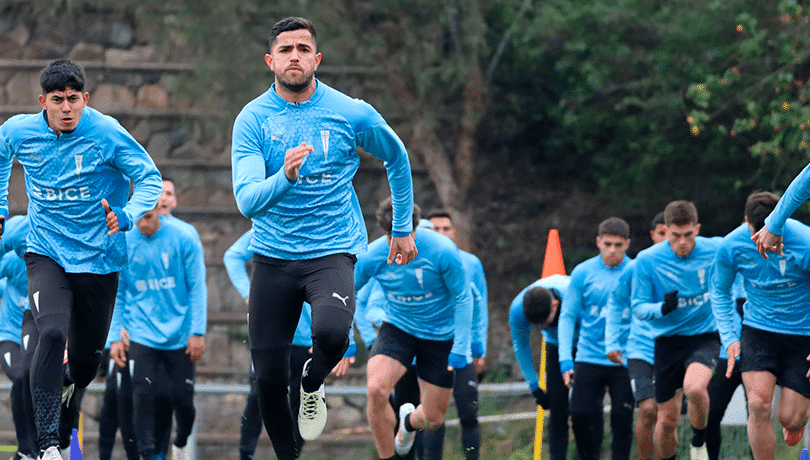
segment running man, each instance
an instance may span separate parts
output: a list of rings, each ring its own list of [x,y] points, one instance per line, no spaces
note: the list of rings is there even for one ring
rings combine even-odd
[[[68,60],[57,60],[45,67],[40,78],[42,93],[38,98],[43,111],[35,114],[13,116],[0,127],[0,234],[3,221],[8,214],[8,185],[14,157],[23,166],[29,203],[28,212],[31,226],[24,258],[27,269],[30,305],[39,334],[31,369],[31,388],[42,460],[60,460],[59,441],[60,406],[65,385],[68,398],[74,388],[85,388],[95,376],[100,363],[115,301],[119,273],[127,264],[126,240],[123,232],[131,229],[136,221],[156,204],[161,188],[160,174],[146,151],[116,120],[88,107],[89,93],[84,92],[85,76],[82,68]],[[66,373],[62,368],[66,342],[69,362]]]
[[[256,372],[262,417],[279,460],[298,459],[292,416],[288,397],[289,349],[304,301],[312,306],[313,356],[303,368],[298,426],[302,437],[308,441],[318,437],[327,423],[323,381],[347,349],[355,302],[354,271],[355,256],[366,251],[368,238],[362,213],[351,182],[360,164],[357,147],[381,159],[386,167],[394,204],[392,239],[386,263],[408,264],[416,255],[412,223],[413,195],[410,165],[404,144],[370,104],[346,96],[313,77],[320,61],[313,24],[302,18],[286,18],[273,25],[270,34],[270,51],[264,59],[276,77],[269,90],[246,105],[234,123],[232,150],[233,189],[239,210],[252,220],[255,234],[249,248],[254,253],[249,312],[251,351]]]
[[[578,452],[580,460],[599,460],[604,432],[603,421],[605,389],[610,393],[611,403],[612,460],[628,460],[632,443],[633,395],[627,368],[609,359],[605,352],[605,322],[608,300],[631,260],[625,253],[630,244],[629,226],[622,218],[610,217],[599,224],[596,242],[600,254],[577,265],[571,273],[570,282],[562,302],[558,329],[560,370],[565,385],[571,389],[569,409]],[[574,358],[574,338],[576,326],[579,321],[580,326]]]
[[[798,207],[810,198],[810,164],[808,164],[789,185],[776,207],[765,220],[763,227],[756,232],[751,238],[756,244],[757,250],[764,258],[768,258],[767,252],[774,252],[782,256],[783,246],[782,232],[786,221]]]
[[[655,432],[656,456],[664,460],[674,460],[678,443],[676,429],[680,418],[683,395],[688,401],[688,414],[693,433],[690,450],[692,460],[706,460],[708,455],[705,444],[706,429],[710,407],[707,387],[717,362],[720,345],[709,296],[709,284],[715,254],[720,238],[711,239],[698,236],[700,229],[697,210],[692,202],[680,200],[669,203],[664,211],[668,234],[668,243],[654,245],[638,254],[633,274],[632,303],[633,314],[651,324],[655,337],[655,388],[658,410]]]
[[[715,271],[711,279],[712,304],[723,344],[728,354],[727,378],[739,366],[748,400],[748,438],[755,460],[774,460],[776,439],[771,420],[772,401],[775,384],[783,387],[777,412],[785,440],[790,445],[796,445],[802,439],[803,429],[807,423],[810,398],[810,311],[810,228],[792,219],[786,220],[780,233],[784,246],[783,250],[767,259],[759,258],[757,244],[749,237],[765,227],[768,215],[773,215],[781,200],[771,192],[757,192],[748,197],[745,208],[745,223],[724,237],[716,256]],[[735,320],[735,303],[732,289],[736,274],[741,274],[746,295],[741,332]]]
[[[438,429],[444,421],[453,385],[453,370],[466,367],[472,320],[472,298],[469,279],[458,250],[450,239],[433,231],[419,228],[419,207],[414,206],[413,223],[416,244],[420,254],[408,266],[388,266],[387,261],[392,234],[393,206],[389,198],[377,209],[377,221],[386,234],[370,244],[369,251],[359,257],[355,273],[355,286],[360,289],[373,278],[377,280],[388,301],[388,311],[372,347],[367,365],[368,418],[380,459],[393,460],[396,454],[404,456],[411,450],[417,431]],[[388,401],[393,389],[415,358],[420,390],[420,404],[416,407],[408,403],[399,408],[399,430],[394,434],[396,415]]]

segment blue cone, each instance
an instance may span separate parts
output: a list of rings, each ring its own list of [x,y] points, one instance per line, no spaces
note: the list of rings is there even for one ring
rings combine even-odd
[[[79,440],[78,434],[78,430],[74,428],[72,431],[70,449],[70,460],[83,460]],[[810,460],[810,459],[802,459],[805,460]]]
[[[807,449],[802,449],[801,453],[800,460],[810,460],[810,454],[809,454]]]

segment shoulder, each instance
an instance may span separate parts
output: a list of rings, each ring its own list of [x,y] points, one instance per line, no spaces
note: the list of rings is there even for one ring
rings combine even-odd
[[[334,89],[318,80],[318,89],[316,94],[317,98],[316,104],[321,107],[337,113],[346,119],[358,132],[385,122],[382,117],[373,106],[363,100],[354,98]]]
[[[29,137],[34,134],[41,134],[47,129],[47,125],[44,119],[43,111],[33,114],[19,114],[13,116],[0,125],[0,137],[4,138],[10,141],[13,139],[21,139]]]

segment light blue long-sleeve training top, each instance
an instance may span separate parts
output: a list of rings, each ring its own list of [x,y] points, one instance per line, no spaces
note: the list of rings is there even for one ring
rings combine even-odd
[[[415,232],[415,240],[418,253],[417,257],[407,265],[387,264],[389,248],[385,235],[369,244],[369,252],[359,255],[355,270],[355,289],[359,290],[374,277],[378,281],[384,293],[388,305],[386,321],[407,333],[424,340],[443,341],[453,339],[452,353],[468,357],[472,324],[473,304],[469,278],[455,244],[448,238],[434,231],[418,228]]]
[[[707,238],[698,236],[693,251],[685,257],[680,257],[673,252],[668,241],[663,241],[642,251],[637,255],[633,275],[632,300],[631,304],[634,315],[650,323],[655,337],[675,335],[691,336],[717,330],[711,305],[709,287],[715,254],[722,238]],[[665,316],[661,312],[664,294],[677,289],[678,305],[674,311]]]
[[[28,251],[50,257],[68,272],[104,274],[120,271],[127,263],[126,241],[123,231],[109,237],[101,200],[106,198],[110,206],[122,208],[133,224],[156,205],[162,190],[161,176],[147,152],[116,120],[86,106],[74,132],[58,135],[48,125],[45,112],[13,116],[0,127],[0,214],[8,216],[8,184],[14,156],[24,168],[31,230],[28,236]],[[130,179],[134,184],[130,197]]]
[[[605,353],[617,350],[621,351],[625,359],[635,359],[642,360],[650,364],[654,363],[654,338],[652,329],[649,323],[631,314],[631,300],[634,260],[631,260],[622,273],[614,290],[608,299],[607,314],[605,321]]]
[[[459,250],[464,266],[468,273],[472,287],[473,301],[473,325],[470,349],[472,358],[478,358],[485,357],[486,353],[488,332],[488,298],[487,287],[485,275],[482,263],[478,257],[466,251]]]
[[[264,93],[246,105],[235,120],[232,144],[232,172],[234,193],[239,210],[252,220],[256,234],[250,246],[251,250],[264,256],[288,260],[309,259],[337,253],[359,254],[366,250],[368,238],[360,206],[351,182],[360,164],[358,147],[382,160],[387,170],[394,208],[393,236],[408,236],[412,230],[413,190],[409,160],[403,143],[374,108],[365,102],[345,95],[316,80],[316,91],[307,102],[289,104],[276,93],[274,84]],[[300,167],[298,180],[291,182],[285,176],[283,168],[286,151],[304,142],[315,148]]]
[[[810,236],[810,228],[795,220],[789,218],[783,228],[783,255],[771,254],[767,260],[760,256],[753,241],[747,224],[743,224],[724,237],[716,255],[715,268],[711,282],[713,308],[724,349],[739,338],[740,330],[733,320],[736,315],[735,300],[732,290],[737,273],[742,275],[746,299],[742,324],[761,330],[785,334],[810,336]]]
[[[573,369],[574,332],[576,324],[580,322],[579,336],[576,342],[576,361],[607,366],[619,366],[607,358],[605,351],[605,318],[607,314],[607,305],[609,296],[616,288],[620,277],[631,259],[627,255],[617,267],[611,268],[605,265],[600,254],[577,265],[572,272],[567,290],[562,302],[558,327],[559,343],[559,358],[562,372]]]
[[[252,228],[245,233],[230,247],[225,252],[223,259],[226,270],[232,283],[243,298],[248,299],[250,290],[250,279],[247,272],[246,265],[253,256],[253,252],[249,248],[250,242],[255,234]],[[302,310],[296,330],[293,339],[292,344],[296,346],[312,347],[311,326],[311,305],[304,301]]]
[[[191,335],[201,336],[205,334],[207,323],[207,291],[203,248],[199,238],[195,240],[188,231],[169,219],[159,216],[161,224],[155,235],[146,237],[138,229],[127,233],[127,240],[130,253],[128,267],[120,273],[119,285],[113,317],[107,344],[120,340],[120,327],[127,328],[132,341],[151,348],[166,350],[174,350],[186,347]]]
[[[21,344],[22,323],[24,311],[30,309],[27,292],[27,277],[25,263],[13,250],[4,254],[0,260],[0,278],[7,280],[0,304],[0,341],[10,341]]]
[[[570,276],[553,275],[536,281],[525,288],[515,297],[511,304],[509,317],[511,333],[515,355],[524,377],[531,391],[536,390],[539,386],[538,374],[533,361],[530,344],[530,336],[533,326],[523,314],[523,297],[528,290],[537,287],[541,287],[552,290],[563,299],[570,281]],[[545,342],[557,346],[557,327],[546,327],[542,332]]]
[[[784,230],[785,223],[797,208],[810,198],[810,164],[808,164],[794,179],[789,185],[785,192],[778,202],[775,208],[765,220],[765,225],[770,232],[776,235],[782,235]]]

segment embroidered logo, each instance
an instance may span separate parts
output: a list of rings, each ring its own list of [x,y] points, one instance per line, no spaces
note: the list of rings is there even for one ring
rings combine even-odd
[[[324,153],[325,161],[328,161],[329,141],[330,132],[328,130],[324,130],[320,132],[323,149]]]
[[[783,259],[781,260],[779,260],[779,269],[782,276],[785,276],[786,272],[786,267],[787,261]]]
[[[332,297],[336,298],[340,300],[341,300],[345,307],[346,305],[347,307],[347,301],[349,297],[350,296],[342,297],[338,294],[334,292],[333,291]]]
[[[424,287],[423,284],[423,269],[421,268],[416,268],[415,271],[415,275],[420,286],[420,287]]]
[[[161,256],[163,263],[164,269],[168,270],[169,266],[169,254],[164,252],[164,253],[161,254]]]
[[[76,171],[77,175],[81,174],[83,156],[81,155],[75,155],[74,158],[75,159]]]
[[[699,269],[697,273],[698,275],[699,281],[701,285],[701,287],[705,287],[705,269]]]

